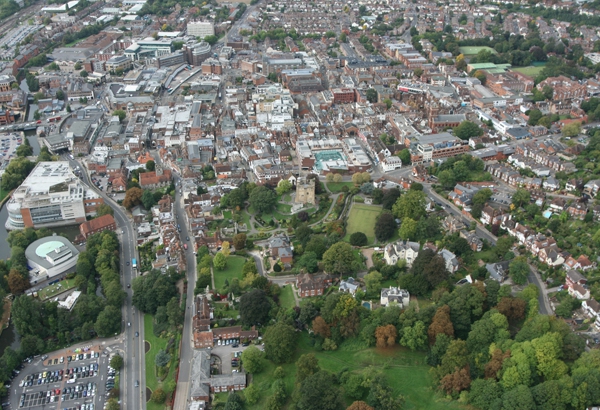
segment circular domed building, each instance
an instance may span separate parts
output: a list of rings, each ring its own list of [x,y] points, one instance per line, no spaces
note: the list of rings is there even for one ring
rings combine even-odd
[[[75,267],[77,263],[79,252],[69,240],[61,236],[54,235],[39,239],[30,244],[25,251],[25,255],[30,269],[30,281],[34,283],[63,274]]]

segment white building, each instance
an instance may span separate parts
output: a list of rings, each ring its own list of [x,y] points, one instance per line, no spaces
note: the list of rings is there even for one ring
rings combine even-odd
[[[81,291],[74,291],[63,301],[59,301],[58,303],[59,307],[61,307],[65,309],[72,310],[77,301],[77,300],[81,294]]]
[[[398,241],[400,242],[392,243],[388,244],[384,249],[384,259],[388,265],[392,265],[396,264],[400,260],[406,260],[407,267],[411,267],[414,261],[418,255],[420,247],[419,243],[406,241]]]
[[[457,258],[455,254],[450,251],[446,249],[442,249],[439,253],[444,259],[445,260],[446,268],[450,273],[454,273],[458,270],[459,266],[459,263]]]
[[[380,303],[383,306],[387,306],[392,303],[398,304],[402,308],[408,307],[410,300],[410,295],[408,291],[403,289],[400,289],[396,287],[392,287],[388,288],[381,288]]]
[[[391,156],[383,159],[381,163],[383,171],[386,172],[392,171],[402,167],[402,162],[400,158],[395,156]]]
[[[200,39],[204,39],[205,37],[215,35],[214,26],[212,22],[204,22],[198,21],[196,22],[189,22],[187,25],[187,34],[191,36],[199,37]]]
[[[68,161],[39,162],[25,180],[14,192],[7,204],[8,218],[5,225],[7,230],[22,229],[27,227],[38,228],[79,224],[86,221],[86,216],[94,216],[97,206],[104,203],[103,199],[75,176],[70,167]]]
[[[25,253],[27,260],[27,264],[31,269],[29,273],[31,284],[66,273],[70,270],[74,270],[78,260],[79,252],[69,240],[61,236],[53,235],[54,236],[45,237],[35,241],[26,248]]]

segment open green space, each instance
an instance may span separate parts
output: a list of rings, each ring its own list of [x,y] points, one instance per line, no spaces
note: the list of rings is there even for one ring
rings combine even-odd
[[[295,300],[293,294],[294,290],[292,286],[293,285],[285,285],[281,290],[279,297],[280,304],[282,308],[286,309],[295,307]]]
[[[404,409],[436,410],[441,408],[448,409],[463,409],[458,403],[445,400],[435,392],[432,378],[429,372],[430,367],[425,362],[426,353],[414,352],[399,346],[384,349],[372,348],[365,348],[357,339],[345,341],[336,351],[316,351],[310,345],[310,338],[307,333],[302,332],[296,353],[292,363],[281,365],[285,372],[285,379],[286,389],[289,395],[293,391],[296,371],[295,362],[301,354],[314,353],[317,358],[322,369],[335,373],[345,369],[352,371],[359,371],[369,366],[381,368],[394,392],[403,395],[406,401]],[[261,373],[254,375],[254,382],[262,393],[261,400],[257,404],[246,407],[253,410],[264,409],[268,398],[272,393],[271,386],[274,381],[273,374],[276,365],[268,361],[266,367]],[[352,400],[347,400],[348,406]]]
[[[226,288],[225,284],[226,279],[230,283],[232,279],[237,278],[241,281],[243,279],[242,270],[245,260],[243,257],[231,255],[227,259],[227,265],[225,270],[220,271],[213,268],[213,272],[216,289],[220,292]]]
[[[166,348],[168,341],[167,339],[159,338],[154,335],[153,322],[153,316],[149,314],[144,314],[144,333],[145,341],[150,342],[150,349],[145,355],[146,379],[146,386],[154,391],[158,387],[162,386],[164,388],[175,376],[175,370],[178,364],[179,359],[177,349],[171,356],[169,372],[164,381],[160,381],[156,373],[155,359],[158,352]],[[148,410],[163,410],[166,406],[149,401],[146,406]],[[177,341],[174,346],[180,346]]]
[[[515,67],[511,70],[516,71],[525,75],[531,76],[534,77],[538,75],[543,70],[544,66],[527,66],[525,67]]]
[[[70,289],[75,287],[75,279],[68,279],[46,287],[37,292],[40,300],[45,300],[63,292]]]
[[[149,314],[144,314],[144,336],[146,341],[150,343],[150,350],[145,355],[146,379],[146,386],[152,390],[155,390],[159,385],[159,381],[155,369],[155,359],[158,352],[166,347],[168,340],[159,338],[154,335],[153,326],[153,316]]]
[[[287,204],[279,203],[277,203],[276,208],[280,213],[290,213],[292,206]]]
[[[349,213],[346,232],[347,234],[345,239],[348,240],[351,234],[358,232],[362,232],[367,236],[369,243],[373,243],[375,239],[374,227],[378,216],[382,211],[382,207],[380,206],[367,205],[354,203]]]
[[[354,187],[354,183],[350,182],[340,182],[338,183],[332,182],[330,183],[326,183],[328,189],[333,193],[337,193],[341,192],[343,187],[346,186],[350,189]]]
[[[490,47],[484,46],[467,46],[463,47],[459,47],[459,49],[460,53],[466,55],[464,56],[468,56],[477,55],[480,51],[485,50],[489,51],[493,54],[497,54],[496,50]]]

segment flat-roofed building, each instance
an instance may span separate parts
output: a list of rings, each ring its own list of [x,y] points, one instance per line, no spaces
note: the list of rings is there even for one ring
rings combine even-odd
[[[111,58],[105,62],[105,67],[106,71],[111,71],[116,73],[119,70],[124,71],[129,70],[132,66],[132,61],[124,55],[116,56]]]
[[[61,236],[54,235],[36,240],[27,247],[25,251],[28,266],[31,268],[30,273],[30,278],[32,283],[38,282],[47,278],[51,278],[65,273],[76,266],[79,254],[79,252],[69,240]]]
[[[29,227],[36,228],[71,225],[84,223],[87,216],[95,215],[96,208],[105,201],[75,176],[70,167],[68,161],[57,161],[55,162],[39,162],[22,184],[15,190],[7,204],[8,218],[5,225],[7,229],[21,229]]]
[[[201,39],[203,39],[208,36],[211,36],[215,34],[214,26],[215,25],[211,22],[194,21],[196,22],[189,22],[187,25],[187,34],[191,36],[198,37]]]

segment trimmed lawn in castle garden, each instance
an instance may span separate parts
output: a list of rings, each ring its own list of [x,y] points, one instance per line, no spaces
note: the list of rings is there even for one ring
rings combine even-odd
[[[349,240],[351,234],[358,232],[363,232],[367,237],[370,244],[372,244],[375,240],[374,226],[377,218],[382,211],[382,206],[367,205],[356,203],[354,203],[349,213],[347,224],[347,234],[344,240]]]

